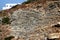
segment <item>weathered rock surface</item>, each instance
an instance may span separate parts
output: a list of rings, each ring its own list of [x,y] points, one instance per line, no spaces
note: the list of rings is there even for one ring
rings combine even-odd
[[[12,11],[14,12],[10,15],[9,16],[10,20],[11,18],[11,22],[10,27],[11,27],[10,31],[11,31],[9,35],[10,36],[15,36],[16,39],[11,39],[14,40],[49,40],[47,38],[56,40],[55,39],[55,38],[59,38],[60,36],[60,27],[55,27],[54,25],[58,24],[60,21],[60,1],[45,1],[47,2],[43,5],[42,3],[38,3],[38,2],[32,4],[32,3],[24,5],[23,8],[21,5],[20,8],[18,10]],[[18,7],[19,7],[19,6],[18,5]]]
[[[16,36],[15,37],[20,37],[20,38],[24,38],[24,40],[47,40],[47,39],[45,39],[50,33],[54,33],[57,32],[55,28],[52,28],[52,24],[56,24],[56,23],[60,22],[60,13],[58,12],[60,10],[58,6],[57,3],[60,4],[60,2],[53,2],[51,1],[49,2],[48,0],[46,4],[46,7],[44,8],[41,4],[35,5],[30,8],[25,8],[25,9],[19,9],[13,12],[13,14],[11,15],[11,20],[13,21],[11,22],[11,28],[12,28],[12,31],[10,35]],[[37,8],[34,8],[34,6]],[[50,29],[49,27],[51,27]],[[33,8],[32,7],[33,7]],[[49,28],[49,29],[48,28]]]

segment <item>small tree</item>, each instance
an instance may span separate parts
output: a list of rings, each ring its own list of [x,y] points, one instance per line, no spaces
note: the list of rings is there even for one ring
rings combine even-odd
[[[8,17],[4,17],[3,19],[2,17],[2,24],[10,24],[10,19]]]

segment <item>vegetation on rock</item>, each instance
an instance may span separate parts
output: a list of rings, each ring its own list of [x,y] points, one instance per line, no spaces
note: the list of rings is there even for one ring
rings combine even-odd
[[[13,36],[9,36],[11,37],[6,37],[5,40],[10,40],[15,37]]]
[[[23,4],[27,4],[38,0],[28,0],[22,3]]]
[[[3,19],[2,17],[2,24],[10,24],[10,19],[8,17],[4,17]]]

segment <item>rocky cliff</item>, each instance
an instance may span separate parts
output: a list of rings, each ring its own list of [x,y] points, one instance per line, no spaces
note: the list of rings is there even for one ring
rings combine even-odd
[[[43,1],[35,1],[27,4],[18,5],[13,7],[13,8],[6,10],[0,12],[5,18],[6,16],[9,17],[11,22],[9,25],[10,26],[10,29],[9,30],[10,30],[10,34],[8,35],[8,38],[9,36],[14,36],[16,38],[11,40],[59,40],[60,37],[60,1],[56,1],[56,0],[50,1],[50,0],[49,1],[46,1],[46,0]],[[5,15],[3,15],[5,13]],[[2,13],[3,13],[3,14]]]

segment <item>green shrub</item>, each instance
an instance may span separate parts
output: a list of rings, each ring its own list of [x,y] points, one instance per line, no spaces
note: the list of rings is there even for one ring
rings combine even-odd
[[[10,19],[8,17],[4,17],[3,19],[2,17],[2,24],[10,24]]]

